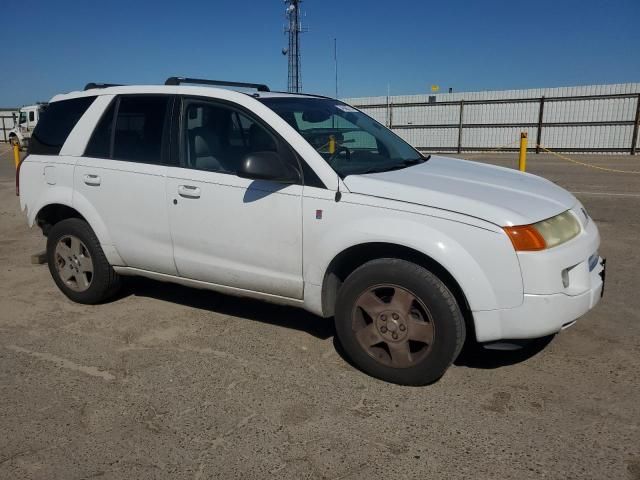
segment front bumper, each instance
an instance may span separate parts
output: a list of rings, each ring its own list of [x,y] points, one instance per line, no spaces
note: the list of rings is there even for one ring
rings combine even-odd
[[[588,282],[587,289],[579,294],[571,295],[566,293],[546,294],[525,294],[523,303],[516,308],[473,312],[477,342],[486,342],[507,339],[521,339],[538,338],[555,333],[568,326],[595,306],[600,300],[604,285],[605,260],[600,257],[595,268],[587,274]]]

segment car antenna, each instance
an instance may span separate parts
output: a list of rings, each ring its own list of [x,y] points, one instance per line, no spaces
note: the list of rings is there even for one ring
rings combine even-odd
[[[337,184],[337,190],[335,194],[335,202],[339,202],[341,200],[342,194],[340,190],[340,178],[338,175]]]

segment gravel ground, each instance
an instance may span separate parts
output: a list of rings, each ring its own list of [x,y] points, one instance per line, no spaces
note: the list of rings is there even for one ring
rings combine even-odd
[[[639,258],[637,243],[640,226],[640,175],[611,173],[572,164],[547,155],[529,157],[529,169],[577,193],[602,230],[602,252],[609,259],[606,295],[598,307],[546,345],[518,352],[487,352],[469,348],[441,380],[430,387],[412,388],[392,385],[367,377],[345,361],[335,347],[331,322],[297,310],[144,280],[130,280],[121,296],[106,305],[89,307],[71,303],[56,288],[45,266],[30,265],[29,256],[43,248],[45,240],[37,229],[28,229],[14,192],[13,169],[7,147],[0,144],[0,479],[224,478],[265,479],[333,478],[534,479],[545,478],[640,479],[640,298],[637,294]],[[628,170],[640,170],[640,158],[616,156],[574,156],[592,164]],[[515,155],[470,154],[466,157],[513,167]]]

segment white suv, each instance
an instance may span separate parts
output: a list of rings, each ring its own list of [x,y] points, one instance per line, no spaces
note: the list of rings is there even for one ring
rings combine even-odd
[[[29,224],[37,223],[47,237],[48,266],[58,287],[74,302],[101,303],[116,291],[121,275],[135,275],[301,307],[323,317],[334,316],[338,339],[355,364],[370,375],[401,384],[425,384],[437,380],[457,357],[467,334],[482,343],[548,336],[571,324],[599,301],[603,287],[604,261],[597,253],[600,241],[597,227],[573,195],[545,179],[517,171],[455,159],[422,155],[394,133],[353,107],[327,97],[270,92],[264,85],[209,81],[171,77],[164,86],[114,86],[90,84],[86,90],[53,97],[39,122],[17,176],[21,207],[26,210]],[[253,88],[249,93],[184,83]]]

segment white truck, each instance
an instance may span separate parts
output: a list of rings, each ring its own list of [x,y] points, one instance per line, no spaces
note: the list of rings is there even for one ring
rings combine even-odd
[[[52,278],[63,293],[76,302],[93,304],[105,301],[117,290],[121,276],[133,275],[301,307],[322,317],[334,317],[338,340],[354,363],[366,373],[396,383],[417,385],[436,381],[456,358],[467,335],[482,343],[543,337],[570,326],[599,302],[603,290],[605,265],[598,253],[600,238],[596,224],[573,194],[542,178],[508,169],[439,156],[425,156],[375,120],[347,104],[326,97],[272,92],[264,85],[171,78],[162,86],[120,86],[101,88],[91,83],[85,91],[54,96],[30,143],[29,154],[18,167],[17,188],[30,225],[37,224],[47,237],[47,257]],[[181,83],[258,88],[253,94]]]
[[[38,104],[22,107],[19,111],[19,117],[14,122],[14,128],[9,133],[9,142],[13,145],[17,145],[21,148],[26,147],[31,136],[46,105],[45,103],[38,103]]]

